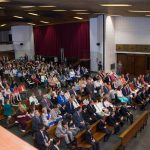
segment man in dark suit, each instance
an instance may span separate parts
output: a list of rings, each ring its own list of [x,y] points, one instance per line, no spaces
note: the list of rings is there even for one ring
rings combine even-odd
[[[118,134],[120,130],[120,123],[118,122],[117,121],[115,117],[115,113],[114,112],[109,116],[108,116],[106,120],[107,124],[114,127],[114,134]]]
[[[45,130],[46,129],[44,125],[40,125],[40,129],[37,133],[36,131],[35,138],[35,142],[39,150],[47,150],[47,149],[50,145],[51,141],[50,141],[48,136]]]
[[[73,114],[73,119],[75,123],[76,126],[82,130],[83,129],[85,129],[86,125],[85,126],[85,122],[82,115],[82,109],[83,108],[80,107],[76,108],[76,110]]]
[[[109,138],[112,133],[108,128],[107,129],[106,122],[102,119],[100,119],[100,121],[97,127],[99,131],[106,133],[105,138],[104,136],[104,141],[108,141]]]
[[[66,103],[66,112],[70,114],[73,114],[75,110],[74,106],[73,105],[73,99],[70,97],[69,101]]]
[[[92,145],[92,149],[95,150],[100,150],[99,143],[97,142],[96,141],[93,136],[91,130],[90,126],[88,125],[86,130],[85,137],[85,141],[90,144]]]
[[[122,116],[127,117],[128,120],[129,118],[131,125],[133,122],[133,115],[127,108],[127,104],[126,103],[122,104],[122,106],[120,107],[120,111],[119,111]]]
[[[96,118],[94,117],[98,118],[96,119],[101,118],[96,112],[96,108],[94,107],[93,102],[94,101],[90,100],[88,105],[87,106],[87,112],[91,115],[89,116]]]
[[[42,117],[41,119],[40,114],[38,110],[35,110],[34,115],[32,118],[32,129],[33,133],[37,133],[35,132],[39,131],[40,126],[42,123]]]

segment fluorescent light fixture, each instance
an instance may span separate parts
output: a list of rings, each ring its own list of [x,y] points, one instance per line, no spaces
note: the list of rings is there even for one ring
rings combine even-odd
[[[55,9],[57,10],[51,10],[57,12],[63,12],[68,10],[59,9]]]
[[[89,14],[91,13],[83,12],[78,12],[75,14],[84,15]]]
[[[89,11],[87,10],[70,10],[72,11],[76,11],[74,12],[80,11],[78,12],[85,11]]]
[[[9,2],[9,0],[0,0],[0,2]]]
[[[2,27],[6,26],[6,24],[2,24],[1,26],[0,24],[0,27]]]
[[[33,26],[37,24],[31,23],[26,23],[29,25],[33,25]]]
[[[14,16],[12,17],[22,19],[24,17],[18,16]]]
[[[44,21],[39,21],[42,23],[46,23],[46,24],[50,22]]]
[[[133,5],[127,4],[100,4],[101,6],[108,7],[128,7]]]
[[[79,20],[82,20],[84,18],[78,17],[72,17]]]
[[[46,8],[53,8],[57,6],[49,5],[45,5],[47,6],[39,6],[37,7]]]
[[[5,9],[2,7],[0,7],[0,9]]]
[[[150,15],[146,15],[144,16],[150,17]]]
[[[40,16],[36,13],[27,13],[34,16]]]
[[[24,9],[29,8],[34,8],[36,6],[19,6],[22,8],[26,8]]]
[[[132,12],[139,13],[145,13],[150,12],[150,9],[149,11],[147,10],[128,10],[128,12]]]

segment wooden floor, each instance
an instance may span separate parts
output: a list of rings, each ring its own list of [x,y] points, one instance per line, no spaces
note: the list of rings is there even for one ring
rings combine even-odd
[[[1,126],[0,127],[0,150],[38,150],[31,145],[21,139],[15,135],[10,132],[6,129]]]

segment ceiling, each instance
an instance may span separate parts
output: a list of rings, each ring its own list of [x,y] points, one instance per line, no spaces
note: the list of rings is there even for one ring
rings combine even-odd
[[[102,13],[111,15],[132,16],[141,16],[150,15],[150,12],[141,12],[143,13],[135,12],[130,12],[127,10],[143,10],[150,11],[150,0],[6,0],[5,2],[1,2],[4,0],[0,0],[0,20],[0,25],[5,24],[9,26],[13,24],[20,24],[33,23],[37,25],[45,25],[47,21],[50,24],[62,23],[69,22],[82,21],[87,20],[91,17],[95,17],[97,14],[94,13]],[[104,7],[99,4],[113,4],[129,4],[133,6],[125,7]],[[51,11],[53,10],[57,10],[59,9],[63,9],[67,11],[61,12]],[[21,8],[21,6],[32,6],[34,7],[26,8]],[[35,13],[39,15],[37,16],[36,16],[28,14],[29,13]],[[79,17],[84,19],[81,20],[75,19],[74,17]],[[78,11],[76,12],[71,10],[88,10],[86,11]],[[42,6],[52,6],[52,5],[57,7],[39,7]],[[12,16],[18,16],[24,18],[15,18]],[[46,21],[44,22],[39,22],[41,21]]]

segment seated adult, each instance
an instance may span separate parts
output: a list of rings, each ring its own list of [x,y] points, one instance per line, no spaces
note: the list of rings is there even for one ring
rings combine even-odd
[[[39,105],[39,103],[36,97],[34,92],[32,92],[32,94],[29,98],[29,100],[30,106],[33,101],[35,105]]]
[[[25,132],[26,126],[26,121],[29,121],[31,118],[29,114],[26,110],[23,105],[20,105],[19,104],[18,109],[16,113],[16,117],[17,116],[16,120],[21,126],[21,131],[24,132]]]
[[[59,109],[57,105],[54,105],[53,109],[50,111],[51,117],[52,120],[57,122],[61,120],[62,118],[63,117],[59,114],[59,112],[60,114]]]
[[[48,109],[52,108],[53,105],[49,99],[48,101],[48,98],[46,94],[42,96],[44,97],[43,98],[40,104],[43,106],[41,107],[46,107]]]
[[[85,129],[86,125],[82,115],[82,107],[78,107],[77,109],[76,107],[76,110],[73,114],[73,119],[75,123],[76,126],[82,130],[83,129]]]
[[[85,122],[89,124],[92,124],[98,120],[96,116],[92,115],[89,114],[87,110],[86,106],[82,106],[82,115]]]
[[[111,130],[108,129],[106,125],[107,124],[105,120],[104,119],[100,119],[100,122],[99,122],[97,127],[99,131],[100,131],[106,134],[104,138],[104,141],[108,141],[109,138],[112,133]]]
[[[129,99],[127,97],[123,96],[121,89],[121,87],[120,85],[117,89],[117,96],[119,100],[123,103],[129,103]]]
[[[65,104],[67,101],[65,97],[63,92],[61,90],[58,94],[57,98],[58,104],[59,104],[62,105],[60,104]]]
[[[120,110],[120,114],[128,118],[131,124],[133,123],[133,115],[127,108],[127,104],[125,103],[121,105]]]
[[[42,108],[42,116],[41,114],[43,124],[48,127],[50,123],[51,121],[52,123],[51,115],[52,114],[48,113],[46,108],[44,108],[46,107]]]
[[[90,126],[88,125],[86,128],[85,136],[85,140],[87,143],[92,145],[92,150],[99,150],[100,149],[99,145],[99,141],[98,143],[94,138],[92,133],[91,130]]]
[[[114,111],[111,115],[106,118],[106,120],[107,124],[114,127],[114,134],[118,134],[120,130],[120,124],[115,117],[115,113]]]
[[[64,120],[60,123],[59,123],[56,129],[56,136],[59,138],[64,138],[67,145],[69,145],[73,140],[74,142],[74,137],[72,132],[69,130],[67,129],[69,129],[68,126],[67,121]]]

